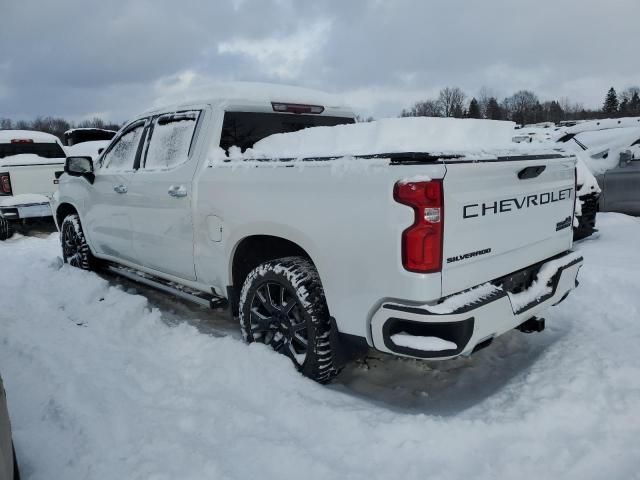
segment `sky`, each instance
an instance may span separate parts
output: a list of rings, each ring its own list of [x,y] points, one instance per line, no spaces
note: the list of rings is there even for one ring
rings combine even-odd
[[[618,91],[640,83],[640,59],[637,46],[640,0],[539,0],[532,2],[509,0],[152,0],[104,1],[82,0],[0,0],[0,117],[30,119],[40,115],[60,116],[76,121],[97,116],[119,123],[147,108],[168,92],[188,92],[224,81],[255,81],[300,85],[340,94],[360,115],[395,116],[419,100],[435,96],[443,86],[460,86],[471,98],[484,86],[501,99],[520,89],[533,89],[543,101],[567,97],[588,107],[600,108],[607,89],[613,85]]]

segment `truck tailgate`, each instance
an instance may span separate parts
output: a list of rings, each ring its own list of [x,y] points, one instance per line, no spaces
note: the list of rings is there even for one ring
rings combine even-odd
[[[572,245],[572,228],[575,192],[575,158],[569,157],[528,159],[524,157],[481,162],[449,162],[444,180],[444,227],[442,285],[442,295],[449,295],[510,273],[570,249]]]
[[[63,170],[64,166],[64,161],[54,163],[0,167],[0,171],[9,171],[13,195],[28,194],[38,194],[47,196],[51,196],[57,188],[54,183],[56,171]]]

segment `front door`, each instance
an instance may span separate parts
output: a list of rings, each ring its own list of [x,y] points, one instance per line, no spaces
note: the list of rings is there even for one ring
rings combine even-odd
[[[95,181],[92,187],[93,193],[88,197],[83,223],[91,242],[97,253],[131,261],[134,257],[132,241],[132,225],[128,202],[128,195],[131,179],[135,174],[134,165],[142,145],[141,141],[145,127],[146,120],[142,119],[134,122],[126,128],[116,141],[111,144],[96,166],[95,175]]]
[[[194,239],[192,217],[192,183],[198,159],[194,156],[196,127],[202,114],[200,110],[165,113],[154,117],[151,123],[146,144],[140,162],[140,168],[132,178],[128,192],[133,230],[133,242],[137,264],[187,280],[195,280],[194,253]]]

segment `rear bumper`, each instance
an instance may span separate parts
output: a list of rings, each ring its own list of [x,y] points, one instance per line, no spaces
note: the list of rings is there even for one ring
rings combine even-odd
[[[7,206],[0,206],[0,215],[10,220],[17,220],[31,218],[39,218],[52,216],[52,210],[49,202],[42,203],[35,203]]]
[[[437,305],[419,305],[404,303],[400,301],[384,302],[371,318],[371,329],[373,345],[377,350],[402,356],[426,359],[447,359],[462,355],[470,355],[473,351],[489,344],[496,337],[519,326],[527,320],[539,314],[545,309],[562,301],[577,284],[578,272],[583,263],[583,258],[575,252],[570,252],[541,264],[536,281],[525,291],[515,294],[491,283],[480,285],[468,291],[449,297]]]

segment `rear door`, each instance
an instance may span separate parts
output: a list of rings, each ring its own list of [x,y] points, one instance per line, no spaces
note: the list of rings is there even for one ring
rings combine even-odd
[[[88,232],[92,244],[98,253],[108,255],[130,261],[134,259],[132,239],[133,232],[129,207],[129,191],[131,180],[135,172],[136,159],[141,155],[142,141],[147,123],[147,119],[140,119],[127,126],[119,137],[109,147],[96,167],[95,172],[95,181],[91,188],[90,201],[87,203],[83,223]]]
[[[195,280],[194,253],[194,240],[192,218],[192,184],[197,165],[197,159],[194,154],[196,131],[203,115],[203,110],[186,110],[175,112],[169,112],[153,118],[138,171],[131,181],[129,191],[130,209],[133,231],[133,242],[136,260],[139,265],[188,280]]]
[[[500,161],[448,163],[444,183],[444,230],[442,279],[443,295],[451,294],[510,273],[570,249],[572,244],[572,227],[575,192],[575,158],[521,159]]]

